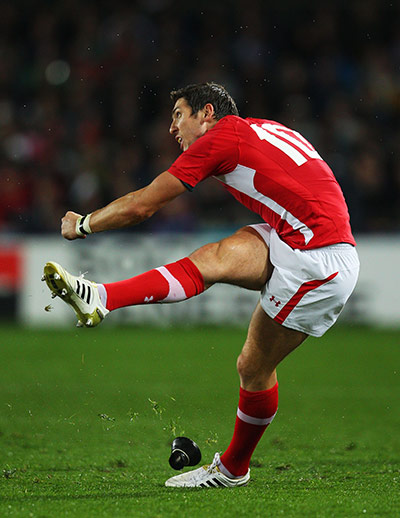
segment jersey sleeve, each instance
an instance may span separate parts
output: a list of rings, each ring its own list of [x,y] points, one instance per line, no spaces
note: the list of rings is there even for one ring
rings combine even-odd
[[[224,119],[232,119],[229,115],[219,121],[214,127],[196,141],[185,151],[178,157],[168,170],[173,175],[179,179],[190,191],[200,182],[210,176],[224,174],[226,174],[234,170],[238,162],[239,147],[235,129],[234,121]]]

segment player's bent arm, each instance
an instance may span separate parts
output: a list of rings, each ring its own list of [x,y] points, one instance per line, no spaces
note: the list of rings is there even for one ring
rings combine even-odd
[[[179,195],[187,190],[181,182],[167,171],[165,171],[154,179],[149,185],[137,191],[128,194],[112,202],[105,207],[92,213],[90,220],[90,227],[93,232],[98,232],[126,227],[138,224],[152,216],[156,212]]]
[[[115,200],[106,206],[94,212],[90,215],[90,231],[94,233],[109,230],[123,228],[138,224],[147,219],[169,202],[187,190],[180,180],[179,180],[167,171],[165,171],[158,176],[148,185],[140,190],[129,193]],[[75,231],[76,222],[80,215],[72,212],[67,212],[62,221],[62,235],[67,239],[74,239],[79,237]]]

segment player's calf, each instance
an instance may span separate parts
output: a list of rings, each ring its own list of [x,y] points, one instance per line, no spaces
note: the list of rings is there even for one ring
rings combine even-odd
[[[256,231],[250,227],[244,227],[231,236],[225,238],[218,242],[205,245],[192,253],[189,257],[202,273],[205,285],[208,287],[216,283],[225,283],[243,287],[247,289],[260,290],[265,284],[272,271],[272,266],[269,260],[269,250],[267,245]]]

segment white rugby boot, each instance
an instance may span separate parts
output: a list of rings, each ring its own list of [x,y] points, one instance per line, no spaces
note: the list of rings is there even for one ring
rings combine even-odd
[[[81,275],[80,277],[72,275],[56,262],[47,262],[44,267],[44,271],[42,281],[45,281],[51,292],[53,298],[58,296],[65,302],[72,307],[76,314],[78,319],[77,327],[95,327],[102,321],[109,312],[101,302],[97,286],[97,284],[85,279]]]
[[[250,468],[244,476],[236,478],[231,478],[222,473],[219,467],[220,463],[220,458],[219,453],[216,453],[214,457],[213,461],[210,465],[206,465],[195,470],[180,474],[169,479],[165,483],[165,487],[184,487],[188,488],[193,487],[201,487],[205,488],[226,487],[232,488],[233,487],[243,486],[247,484],[250,478]]]

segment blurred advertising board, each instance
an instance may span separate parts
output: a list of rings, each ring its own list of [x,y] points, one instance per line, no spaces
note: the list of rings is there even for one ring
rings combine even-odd
[[[22,285],[23,274],[23,257],[22,248],[19,244],[11,243],[2,243],[0,246],[0,314],[2,320],[12,318],[15,314],[18,300]]]
[[[110,282],[127,278],[186,256],[201,245],[223,237],[202,234],[196,235],[154,235],[146,236],[127,234],[93,237],[81,241],[67,242],[58,237],[45,238],[31,237],[18,242],[11,251],[8,259],[2,262],[1,257],[7,256],[5,249],[0,246],[0,257],[2,288],[17,292],[17,317],[22,324],[36,326],[68,326],[75,320],[72,311],[57,298],[53,300],[46,285],[40,281],[44,263],[49,260],[57,261],[74,274],[84,273],[88,278],[97,282]],[[340,318],[340,322],[400,327],[400,248],[397,237],[363,236],[357,239],[361,265],[361,272],[357,287]],[[139,306],[117,310],[103,325],[131,324],[173,325],[186,323],[246,325],[258,299],[258,293],[226,285],[216,285],[198,297],[180,303]]]

